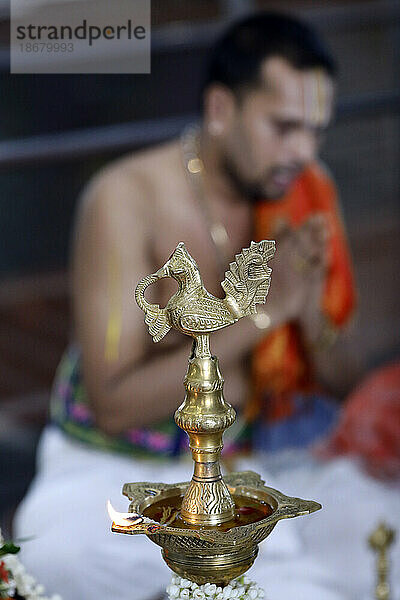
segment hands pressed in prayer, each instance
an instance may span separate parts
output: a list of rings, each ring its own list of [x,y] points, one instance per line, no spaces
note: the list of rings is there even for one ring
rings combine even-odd
[[[328,228],[326,219],[322,213],[311,217],[296,229],[290,226],[287,222],[282,220],[277,223],[272,236],[276,241],[277,251],[275,257],[271,262],[273,272],[267,307],[280,306],[280,314],[283,321],[300,319],[307,312],[319,313],[319,308],[327,261],[326,245],[328,238]]]

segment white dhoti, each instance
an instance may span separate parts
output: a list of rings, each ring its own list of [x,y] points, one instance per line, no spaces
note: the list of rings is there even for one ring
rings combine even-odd
[[[22,544],[21,559],[29,572],[45,585],[48,593],[59,593],[66,600],[153,600],[162,594],[171,577],[171,573],[160,556],[160,548],[143,536],[125,536],[111,533],[105,502],[110,499],[116,510],[127,511],[128,501],[121,496],[122,483],[135,481],[176,482],[190,479],[192,467],[188,461],[168,461],[138,460],[93,449],[70,439],[50,426],[43,434],[38,453],[38,473],[26,497],[18,509],[15,521],[15,537],[36,537]],[[375,559],[366,544],[366,538],[379,520],[384,519],[400,532],[400,489],[386,487],[362,474],[355,463],[342,459],[318,467],[311,459],[295,467],[284,469],[273,477],[266,473],[263,458],[240,463],[240,469],[250,468],[260,473],[268,484],[281,490],[285,493],[319,501],[323,504],[323,510],[313,515],[279,523],[271,535],[260,547],[260,555],[247,575],[264,587],[268,600],[372,600],[375,577]],[[391,549],[393,597],[400,593],[400,544],[398,538],[395,547]]]

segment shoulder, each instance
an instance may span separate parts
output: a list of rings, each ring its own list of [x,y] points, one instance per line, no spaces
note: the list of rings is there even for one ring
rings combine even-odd
[[[101,224],[103,218],[121,222],[142,222],[151,218],[156,200],[159,194],[159,189],[162,185],[163,174],[167,173],[174,151],[174,143],[169,143],[122,157],[110,163],[98,172],[89,182],[84,189],[80,199],[78,211],[78,220],[91,216],[97,218]]]

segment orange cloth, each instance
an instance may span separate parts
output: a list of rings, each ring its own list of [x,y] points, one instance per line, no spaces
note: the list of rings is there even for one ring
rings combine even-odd
[[[355,292],[350,259],[343,227],[338,209],[337,194],[333,181],[319,164],[314,164],[305,170],[293,184],[285,197],[275,201],[260,202],[255,211],[255,236],[257,240],[271,238],[277,220],[285,219],[294,228],[299,226],[312,215],[316,213],[324,213],[328,220],[330,235],[328,242],[328,268],[321,303],[321,311],[333,326],[340,327],[346,323],[355,306]],[[296,323],[288,323],[276,329],[259,343],[253,354],[252,367],[252,394],[245,412],[245,417],[252,422],[262,411],[267,420],[277,420],[292,414],[291,395],[297,391],[309,391],[315,388],[311,366],[302,343],[301,334]]]
[[[327,458],[339,455],[351,455],[360,457],[363,464],[372,475],[382,478],[393,478],[400,479],[400,362],[398,361],[377,369],[358,385],[346,400],[337,425],[331,436],[316,449],[317,455]]]

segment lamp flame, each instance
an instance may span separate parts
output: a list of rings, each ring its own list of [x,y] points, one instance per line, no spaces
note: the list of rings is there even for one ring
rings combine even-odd
[[[114,523],[115,525],[124,526],[128,526],[128,527],[142,523],[144,519],[140,515],[133,513],[124,513],[116,511],[111,504],[110,499],[107,502],[107,510],[110,518]]]

